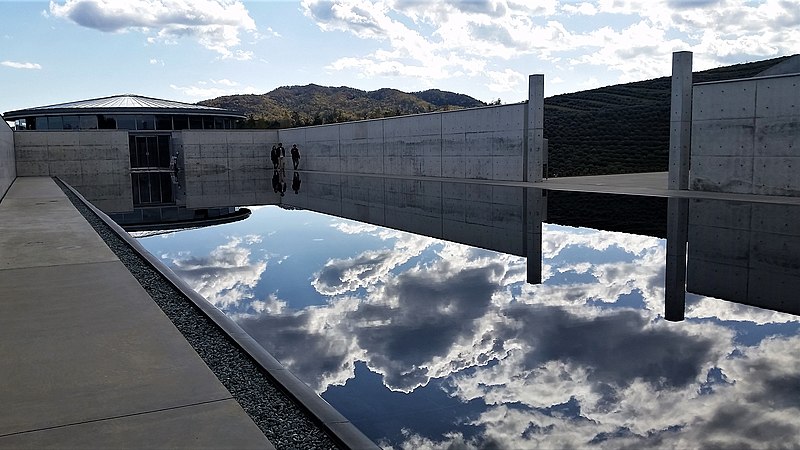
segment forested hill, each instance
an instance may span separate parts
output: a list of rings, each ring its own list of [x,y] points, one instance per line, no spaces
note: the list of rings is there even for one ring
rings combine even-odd
[[[549,140],[549,175],[554,176],[572,176],[661,171],[668,170],[670,106],[671,76],[550,97],[545,99],[544,134]],[[729,66],[693,73],[693,82],[698,83],[752,77],[785,60],[789,56],[762,61]]]
[[[326,87],[313,84],[303,86],[288,86],[278,88],[268,93],[259,95],[239,95],[225,96],[199,102],[202,105],[224,108],[244,113],[250,117],[246,126],[260,128],[282,128],[369,119],[482,106],[486,104],[466,95],[433,89],[419,92],[406,93],[395,89],[386,88],[373,91],[365,91],[348,87]]]

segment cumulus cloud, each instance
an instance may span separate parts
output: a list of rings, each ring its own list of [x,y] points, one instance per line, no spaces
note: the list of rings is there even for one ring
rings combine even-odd
[[[565,3],[560,6],[561,10],[568,14],[572,14],[590,16],[596,15],[598,11],[597,7],[594,4],[587,2],[577,4]]]
[[[194,257],[190,255],[180,255],[171,258],[173,270],[200,294],[216,306],[222,308],[230,308],[239,305],[243,300],[252,296],[252,291],[267,267],[266,260],[251,261],[251,250],[243,244],[258,242],[258,236],[232,237],[228,242],[217,247],[206,257]]]
[[[244,86],[237,82],[226,79],[215,80],[210,79],[206,81],[198,81],[192,85],[180,85],[170,84],[171,88],[191,98],[204,99],[212,98],[226,95],[243,94],[254,94],[258,92],[257,88],[250,86]]]
[[[237,48],[241,43],[240,35],[244,32],[256,34],[256,24],[243,4],[238,1],[214,0],[203,0],[188,2],[177,0],[136,0],[123,2],[111,0],[67,0],[63,3],[50,1],[49,11],[52,16],[69,20],[80,26],[106,32],[140,32],[146,35],[149,42],[161,41],[166,42],[173,42],[183,38],[191,38],[197,40],[202,46],[219,54],[222,58],[251,59],[252,53]]]
[[[22,62],[10,61],[6,60],[1,62],[0,61],[0,65],[7,67],[18,69],[31,69],[38,70],[42,68],[41,64],[36,63],[26,62]]]
[[[525,83],[526,76],[510,69],[506,69],[502,72],[496,71],[487,71],[487,74],[490,80],[488,86],[491,91],[498,92],[508,92],[514,90]]]
[[[395,268],[417,256],[433,243],[431,239],[400,232],[391,231],[375,233],[383,239],[397,239],[394,247],[380,250],[368,251],[351,258],[330,260],[325,265],[314,277],[313,285],[322,295],[336,295],[354,291],[359,288],[369,286],[383,279]],[[349,227],[344,227],[350,231]]]
[[[786,442],[792,442],[800,427],[796,420],[797,398],[795,394],[799,369],[798,338],[766,340],[758,347],[748,348],[737,357],[713,358],[729,347],[727,332],[717,327],[693,324],[688,330],[663,330],[677,338],[678,346],[672,351],[680,354],[680,342],[709,343],[711,361],[696,360],[697,373],[707,370],[706,376],[672,388],[657,387],[636,377],[626,388],[590,379],[598,374],[563,362],[552,362],[536,367],[530,376],[519,370],[510,358],[491,368],[484,368],[456,379],[457,386],[480,390],[472,395],[484,395],[491,404],[472,424],[484,426],[483,440],[499,443],[500,447],[612,448],[722,448],[782,448]],[[429,442],[430,448],[441,448],[454,437],[446,437],[445,442]],[[556,407],[543,407],[549,404],[562,408],[559,414],[551,413]],[[691,334],[702,336],[700,341],[693,341]],[[673,355],[679,359],[686,355]],[[469,393],[463,389],[459,395]]]
[[[573,68],[594,67],[607,68],[621,83],[669,75],[672,51],[689,50],[696,52],[695,65],[698,70],[713,67],[729,62],[793,54],[800,45],[800,34],[796,33],[800,20],[800,0],[766,0],[747,2],[732,0],[674,0],[659,2],[639,0],[596,0],[577,3],[564,1],[526,2],[511,0],[454,1],[384,0],[358,1],[350,0],[304,0],[301,4],[305,14],[325,32],[344,32],[379,43],[380,49],[366,55],[353,55],[335,60],[328,65],[329,70],[354,71],[361,77],[400,76],[429,80],[463,77],[485,80],[496,92],[512,92],[525,84],[519,77],[501,79],[502,70],[494,68],[500,61],[536,58],[542,61],[567,61]],[[606,20],[588,23],[580,18],[604,14]],[[584,88],[596,87],[598,83],[591,83]]]
[[[504,358],[510,349],[497,338],[497,323],[512,319],[503,313],[513,303],[526,306],[547,304],[556,307],[585,306],[591,298],[613,303],[619,296],[636,290],[651,303],[663,305],[663,297],[654,286],[659,281],[643,274],[664,261],[663,247],[658,240],[619,233],[588,232],[579,237],[569,238],[569,227],[554,227],[545,241],[548,260],[558,257],[562,250],[579,246],[593,246],[597,249],[619,248],[633,259],[623,268],[611,270],[618,260],[595,264],[578,261],[572,263],[575,270],[598,273],[599,282],[587,283],[579,297],[566,299],[581,286],[525,285],[525,259],[411,235],[367,225],[356,227],[335,224],[345,232],[370,233],[394,244],[382,250],[369,250],[350,258],[330,260],[311,282],[318,291],[335,299],[330,306],[291,313],[291,332],[284,333],[279,319],[257,315],[240,318],[242,324],[272,345],[289,335],[294,342],[276,346],[279,352],[299,345],[326,350],[309,358],[289,352],[284,357],[318,377],[307,382],[322,389],[321,380],[345,380],[352,375],[352,368],[357,358],[363,358],[371,369],[383,375],[385,383],[393,389],[408,392],[427,383],[431,378],[447,376],[458,369],[485,363],[493,358]],[[435,258],[426,264],[421,261],[423,252],[435,249]],[[512,295],[508,289],[513,285],[523,285],[519,295]],[[333,348],[324,343],[332,339],[340,344]],[[397,267],[410,265],[404,272],[394,273]],[[301,333],[302,328],[321,331]],[[593,317],[592,308],[588,308],[587,317]],[[359,290],[365,295],[356,300]],[[350,354],[337,351],[349,348]],[[335,368],[339,373],[326,372]]]

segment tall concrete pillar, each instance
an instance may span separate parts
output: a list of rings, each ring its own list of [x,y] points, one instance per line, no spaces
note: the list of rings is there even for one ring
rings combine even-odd
[[[686,287],[686,273],[688,226],[688,198],[668,198],[667,240],[665,288],[665,319],[671,321],[680,321],[684,320]]]
[[[535,74],[529,76],[529,96],[527,108],[526,139],[527,144],[526,153],[526,164],[525,181],[536,182],[542,181],[543,174],[544,154],[543,120],[544,106],[544,74]]]
[[[669,176],[668,189],[685,190],[689,187],[690,154],[691,144],[692,84],[692,52],[687,52],[673,52],[672,70],[670,133],[669,170]]]
[[[540,284],[542,281],[542,249],[543,223],[546,219],[547,211],[547,202],[546,191],[538,188],[525,189],[525,207],[524,216],[526,221],[524,225],[525,233],[525,254],[527,261],[527,282],[533,284]]]

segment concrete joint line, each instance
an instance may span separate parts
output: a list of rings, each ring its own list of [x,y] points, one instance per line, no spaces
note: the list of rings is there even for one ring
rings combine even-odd
[[[156,409],[114,416],[68,423],[64,424],[21,431],[0,435],[0,438],[50,430],[63,428],[80,425],[101,422],[145,415],[149,414],[176,410],[198,406],[211,404],[231,400],[235,401],[231,395],[220,399],[212,400]]]

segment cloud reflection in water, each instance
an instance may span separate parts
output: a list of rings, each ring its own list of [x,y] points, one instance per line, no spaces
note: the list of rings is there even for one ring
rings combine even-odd
[[[343,238],[355,242],[368,235],[383,243],[338,259],[318,255],[318,264],[286,283],[307,281],[325,301],[308,307],[294,308],[291,299],[278,297],[279,286],[259,294],[251,289],[269,269],[265,261],[249,261],[248,242],[241,238],[222,244],[208,257],[172,261],[182,276],[217,305],[230,312],[248,332],[294,372],[329,399],[359,399],[334,405],[366,430],[374,430],[395,448],[524,448],[547,447],[651,448],[668,447],[792,447],[799,434],[800,338],[796,335],[762,337],[745,346],[734,338],[745,327],[774,322],[797,322],[795,317],[693,296],[684,323],[663,321],[665,241],[648,237],[546,225],[543,240],[543,284],[525,284],[525,259],[390,230],[328,218]],[[418,408],[415,414],[403,415],[402,426],[391,415],[404,408]],[[718,314],[739,317],[736,323],[707,320]],[[429,409],[432,401],[446,409]],[[381,383],[365,383],[373,375]]]

